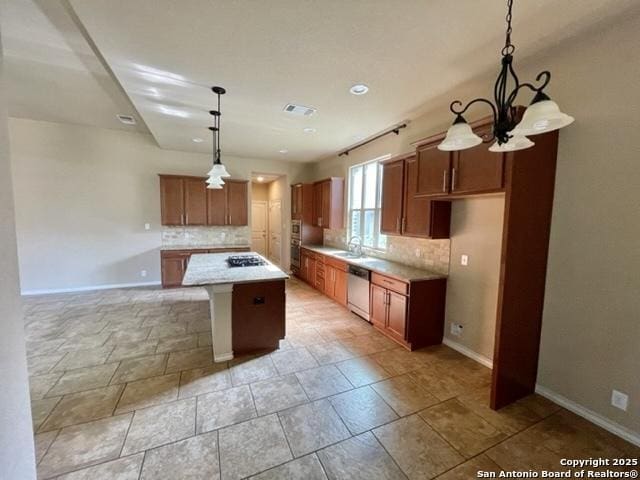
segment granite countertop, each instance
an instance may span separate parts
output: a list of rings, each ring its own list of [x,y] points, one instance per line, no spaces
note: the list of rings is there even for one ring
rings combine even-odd
[[[446,278],[446,275],[424,269],[417,268],[394,262],[374,257],[348,258],[338,255],[347,251],[336,248],[314,245],[302,245],[302,247],[318,253],[336,258],[350,264],[362,267],[371,271],[392,277],[407,282],[412,281],[429,280],[442,278]]]
[[[266,265],[261,266],[241,267],[230,268],[226,261],[230,253],[198,254],[192,255],[182,282],[183,286],[190,286],[247,283],[272,280],[284,280],[290,277],[278,267],[270,262],[265,258],[254,252],[249,252],[240,255],[253,255],[258,256],[267,262]]]
[[[231,244],[225,245],[215,244],[191,244],[187,245],[164,245],[160,247],[161,251],[189,250],[202,250],[219,249],[242,248],[250,248],[250,245],[246,244]]]

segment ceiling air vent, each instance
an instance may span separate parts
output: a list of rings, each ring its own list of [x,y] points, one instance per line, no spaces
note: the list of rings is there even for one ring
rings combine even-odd
[[[298,105],[292,104],[288,104],[284,107],[284,111],[293,115],[300,116],[310,116],[316,113],[316,109],[314,108]]]
[[[117,117],[120,122],[127,125],[135,125],[136,121],[134,117],[130,115],[128,115],[118,114]]]

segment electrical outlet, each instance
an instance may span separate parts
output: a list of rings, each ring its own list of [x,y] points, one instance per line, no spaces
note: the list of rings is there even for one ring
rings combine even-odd
[[[628,395],[614,389],[611,396],[611,405],[624,411],[627,411],[628,403]]]
[[[149,223],[145,223],[144,225],[144,229],[146,230],[150,230],[150,225]]]
[[[468,265],[468,255],[464,254],[462,255],[461,256],[461,265],[466,266]]]
[[[460,324],[458,324],[452,323],[450,326],[450,331],[453,336],[457,336],[457,337],[461,336],[463,328],[464,327]]]
[[[146,277],[147,275],[147,271],[145,270],[141,270],[140,274],[142,278],[143,277]]]

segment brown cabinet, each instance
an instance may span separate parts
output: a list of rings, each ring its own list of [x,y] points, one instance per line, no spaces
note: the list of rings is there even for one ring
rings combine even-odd
[[[207,196],[208,225],[217,226],[239,226],[248,225],[248,182],[243,180],[226,180],[222,189],[207,189]]]
[[[416,194],[423,196],[441,196],[449,193],[451,163],[452,159],[452,153],[436,149],[439,141],[419,147],[417,150],[417,183]]]
[[[344,195],[344,178],[333,177],[314,183],[313,188],[313,213],[314,211],[313,225],[324,228],[332,228],[337,229],[343,227]]]
[[[324,293],[331,298],[342,305],[346,306],[347,302],[347,263],[329,257],[325,257],[324,262]]]
[[[383,163],[383,172],[381,206],[381,232],[390,235],[398,235],[427,238],[449,238],[451,206],[448,201],[437,201],[422,195],[418,195],[418,169],[419,164],[417,155],[410,155]]]
[[[505,154],[501,153],[490,152],[489,147],[494,142],[488,142],[469,149],[458,151],[453,156],[451,175],[451,186],[450,190],[452,194],[473,194],[494,192],[504,190],[504,166]],[[475,132],[483,138],[490,138],[492,130],[480,129]]]
[[[444,329],[444,312],[446,288],[446,279],[440,278],[429,280],[407,282],[373,272],[371,277],[370,294],[370,318],[374,326],[380,331],[406,348],[412,350],[426,346],[441,343]]]
[[[191,255],[205,253],[246,252],[251,250],[247,247],[237,247],[233,248],[196,249],[182,250],[161,250],[161,280],[163,288],[182,287],[182,281],[188,265]]]
[[[316,281],[316,261],[315,254],[305,249],[301,249],[301,269],[300,267],[301,278],[306,282],[315,287]]]
[[[304,200],[303,183],[291,185],[291,215],[293,220],[303,220],[304,208]]]
[[[225,180],[225,184],[221,190],[211,190],[206,188],[206,178],[185,176],[167,175],[160,175],[161,211],[161,224],[170,226],[208,225],[212,226],[229,225],[239,226],[248,225],[248,182],[241,180]]]
[[[382,198],[381,221],[381,232],[386,234],[395,235],[400,235],[402,232],[404,176],[404,169],[405,163],[403,158],[395,161],[384,163],[382,167]]]

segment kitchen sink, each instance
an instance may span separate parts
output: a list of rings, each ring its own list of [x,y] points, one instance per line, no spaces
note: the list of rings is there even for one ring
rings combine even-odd
[[[338,257],[352,259],[363,259],[367,257],[363,256],[360,256],[355,254],[351,252],[337,252],[332,254]]]

